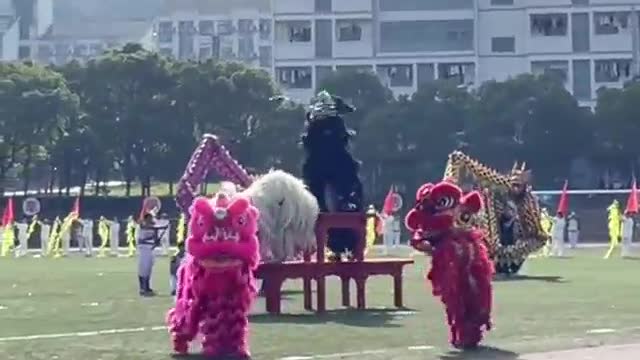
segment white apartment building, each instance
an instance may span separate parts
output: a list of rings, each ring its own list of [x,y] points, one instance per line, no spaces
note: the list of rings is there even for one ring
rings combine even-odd
[[[273,65],[272,45],[273,41],[272,31],[273,23],[269,0],[194,0],[190,1],[168,0],[164,13],[155,20],[154,25],[155,47],[162,54],[175,57],[179,59],[204,60],[210,58],[234,61],[241,61],[254,66],[259,67],[271,72]]]
[[[49,33],[39,38],[20,40],[19,54],[21,59],[29,59],[46,64],[63,64],[72,60],[85,61],[100,55],[107,49],[124,45],[129,42],[139,43],[149,49],[153,48],[153,33],[152,22],[143,20],[135,21],[108,21],[72,22],[53,27]]]
[[[157,14],[157,4],[164,0],[136,0],[133,4],[128,0],[35,0],[21,0],[17,3],[13,0],[0,0],[0,16],[3,20],[7,14],[16,20],[17,38],[11,32],[12,42],[3,41],[3,48],[7,48],[2,57],[3,60],[32,60],[43,63],[61,64],[74,59],[83,61],[100,54],[108,48],[122,45],[128,42],[137,42],[150,49],[154,46],[152,19]],[[0,19],[0,33],[4,32],[2,25],[5,21]]]
[[[19,39],[18,19],[13,16],[0,14],[0,61],[14,61],[18,59],[18,55],[17,51]]]
[[[538,73],[551,72],[563,78],[566,86],[584,105],[593,106],[597,91],[601,86],[620,87],[636,73],[639,38],[637,6],[640,11],[640,0],[245,0],[224,6],[224,2],[212,0],[193,0],[181,4],[156,21],[157,45],[162,53],[182,58],[199,59],[210,57],[241,60],[269,70],[291,98],[307,102],[327,74],[336,69],[360,69],[373,71],[397,94],[408,94],[417,90],[419,84],[443,78],[458,82],[462,86],[474,86],[488,80],[504,80],[511,76],[528,72]]]
[[[584,105],[593,106],[597,89],[603,86],[620,87],[637,73],[633,53],[638,54],[638,13],[640,0],[348,0],[272,0],[275,32],[274,47],[274,72],[276,79],[294,98],[307,99],[329,71],[342,68],[371,69],[397,94],[414,92],[421,83],[443,78],[452,79],[462,85],[476,85],[488,80],[504,80],[511,76],[527,72],[539,73],[552,72],[562,77],[567,87]]]

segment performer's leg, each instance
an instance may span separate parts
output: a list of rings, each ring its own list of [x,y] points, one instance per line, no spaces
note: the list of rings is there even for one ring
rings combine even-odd
[[[63,243],[62,244],[63,252],[63,256],[67,256],[69,254],[70,238],[70,234],[71,233],[67,232],[63,235],[62,239]]]
[[[622,238],[621,251],[621,255],[622,257],[626,257],[630,256],[630,247],[631,239],[630,239],[626,236]]]
[[[87,238],[85,239],[86,243],[84,244],[85,248],[86,246],[87,256],[93,256],[93,230],[88,233],[87,234]]]
[[[558,257],[563,257],[564,255],[565,242],[564,238],[558,241]]]
[[[207,311],[203,313],[203,317],[200,328],[200,332],[202,335],[202,342],[203,354],[208,357],[214,357],[222,355],[224,350],[223,347],[226,336],[226,332],[228,331],[226,320],[224,316],[230,311],[224,308],[224,298],[218,297],[210,300],[207,304]]]
[[[171,274],[170,277],[169,281],[170,285],[171,295],[174,296],[175,296],[176,292],[176,282],[177,280],[175,275]]]
[[[83,230],[78,239],[78,251],[81,255],[84,251],[84,246],[86,235],[86,231]]]
[[[140,279],[141,284],[140,289],[140,295],[147,296],[153,295],[150,289],[150,279],[152,268],[152,260],[153,262],[152,254],[152,250],[151,246],[147,245],[139,245],[138,248],[138,272]]]
[[[153,289],[151,287],[151,278],[153,273],[153,269],[155,262],[155,255],[153,247],[151,247],[150,250],[150,265],[146,283],[147,291],[151,293],[155,293]]]
[[[394,231],[394,236],[393,247],[396,248],[400,245],[401,232],[399,231]]]
[[[393,235],[391,231],[385,229],[383,233],[383,254],[387,256],[388,252],[392,245],[393,239],[392,240]]]
[[[577,231],[570,231],[568,234],[569,238],[570,246],[572,249],[576,248],[578,239],[578,235]]]

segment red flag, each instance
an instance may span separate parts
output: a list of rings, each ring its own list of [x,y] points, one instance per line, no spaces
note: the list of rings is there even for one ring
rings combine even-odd
[[[14,222],[14,213],[13,198],[9,197],[6,204],[3,214],[2,220],[2,224],[0,224],[4,227]]]
[[[383,206],[382,213],[386,215],[390,215],[394,212],[395,202],[395,196],[396,198],[395,189],[393,185],[389,189],[388,193],[385,198]]]
[[[632,185],[631,193],[630,193],[628,198],[626,207],[625,214],[634,214],[638,213],[638,194],[636,181],[634,178]]]
[[[72,214],[76,217],[80,217],[80,201],[79,197],[77,197],[74,202],[74,204],[72,208],[71,213]]]
[[[565,180],[565,181],[559,201],[557,210],[556,214],[560,214],[563,216],[567,216],[569,208],[568,197],[567,191],[568,189],[568,180]]]

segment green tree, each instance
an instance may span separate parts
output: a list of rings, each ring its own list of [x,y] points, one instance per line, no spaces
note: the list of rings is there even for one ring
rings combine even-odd
[[[184,120],[184,126],[192,127],[194,136],[199,139],[202,133],[213,133],[219,136],[243,165],[260,168],[271,154],[263,151],[257,151],[259,144],[277,139],[263,138],[268,132],[262,132],[262,128],[270,126],[278,104],[268,100],[276,94],[272,81],[265,72],[250,68],[243,64],[218,62],[212,60],[201,63],[177,63],[173,69],[177,83],[174,95],[176,110]]]
[[[389,102],[386,106],[369,114],[363,124],[357,145],[358,153],[363,159],[369,193],[383,195],[390,184],[395,184],[404,189],[413,189],[423,182],[439,179],[442,175],[448,153],[460,146],[459,136],[464,130],[474,104],[474,99],[470,94],[448,82],[433,82],[422,86],[410,97],[402,96],[396,101]]]
[[[509,168],[514,160],[525,161],[535,170],[536,181],[550,186],[568,177],[571,162],[591,150],[593,133],[589,120],[577,102],[565,88],[563,83],[554,77],[536,76],[526,74],[503,82],[490,81],[482,85],[477,92],[478,101],[467,130],[470,134],[472,152],[485,161],[499,168]]]
[[[111,50],[87,65],[86,82],[93,83],[84,85],[85,110],[91,118],[93,130],[105,141],[115,145],[116,151],[115,167],[122,172],[126,185],[126,194],[130,195],[131,185],[136,176],[141,182],[144,194],[150,192],[151,176],[151,167],[148,161],[151,151],[159,147],[152,145],[157,139],[157,131],[168,124],[162,122],[166,117],[158,116],[161,111],[167,108],[166,101],[172,101],[168,94],[175,85],[175,79],[171,76],[168,61],[156,53],[146,51],[138,44],[127,44],[123,48]]]
[[[38,160],[45,157],[45,148],[56,142],[69,119],[77,115],[78,109],[78,97],[68,89],[64,77],[53,71],[37,65],[29,64],[0,64],[0,78],[3,78],[0,105],[3,109],[3,143],[7,144],[2,147],[2,164],[0,168],[0,183],[5,180],[6,171],[20,160],[23,178],[23,190],[29,190],[31,183],[31,173],[34,163]]]
[[[608,89],[604,88],[599,91],[595,115],[595,132],[598,137],[600,148],[597,160],[605,166],[628,174],[639,169],[640,161],[638,154],[638,140],[640,136],[640,123],[637,119],[636,111],[637,105],[640,101],[640,83],[633,83],[622,89]]]

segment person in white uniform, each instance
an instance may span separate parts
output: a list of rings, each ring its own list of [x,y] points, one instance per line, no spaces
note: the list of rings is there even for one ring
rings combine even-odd
[[[395,250],[400,244],[401,233],[401,229],[400,220],[396,217],[394,215],[392,225],[392,246]]]
[[[89,257],[92,256],[93,231],[93,220],[89,219],[83,219],[82,222],[82,233],[79,239],[79,251],[85,253],[85,256]]]
[[[621,232],[622,241],[621,256],[624,257],[630,257],[632,252],[631,245],[632,245],[634,229],[634,222],[633,213],[626,212],[623,217],[622,221]]]
[[[390,248],[392,248],[395,237],[394,226],[395,219],[393,215],[389,214],[385,214],[381,214],[382,220],[383,249],[383,254],[388,254]]]
[[[41,253],[43,257],[47,252],[48,242],[50,234],[51,229],[51,225],[46,221],[43,221],[41,227],[40,235]]]
[[[112,255],[117,256],[118,256],[119,252],[120,229],[120,224],[117,218],[114,218],[110,225],[110,246]]]
[[[573,212],[571,212],[567,220],[567,234],[570,246],[572,249],[576,248],[577,244],[579,240],[579,221],[576,214]]]
[[[26,255],[27,252],[28,242],[27,234],[29,225],[25,222],[20,222],[15,224],[18,232],[18,239],[19,247],[15,251],[15,256],[20,257]]]
[[[552,234],[551,254],[549,254],[553,257],[560,257],[564,256],[564,243],[565,239],[564,234],[565,233],[566,221],[562,213],[558,213],[554,219],[551,232]]]

